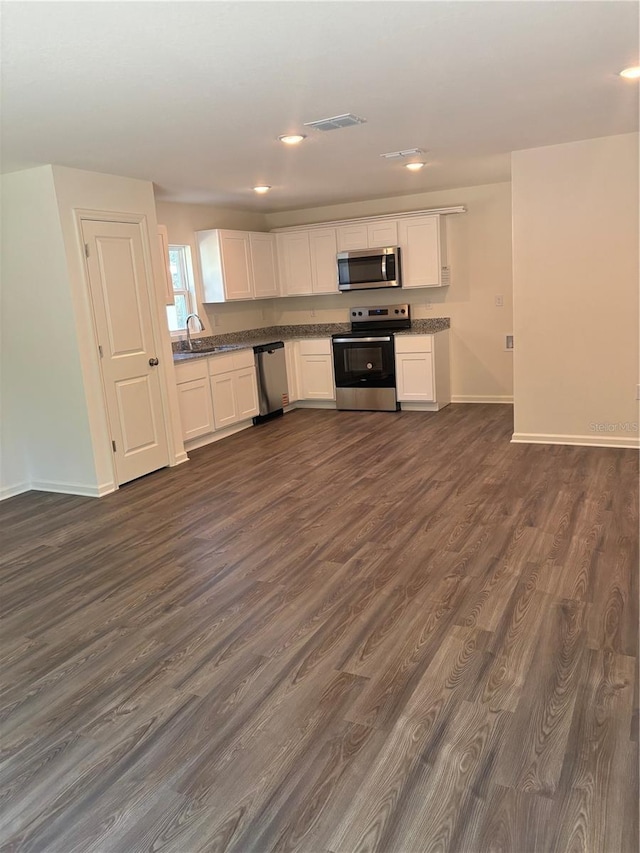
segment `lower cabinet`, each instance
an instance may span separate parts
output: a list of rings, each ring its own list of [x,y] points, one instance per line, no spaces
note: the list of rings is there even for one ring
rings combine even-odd
[[[179,409],[182,427],[182,436],[184,441],[189,441],[214,431],[214,420],[207,361],[203,359],[195,361],[176,365],[176,372]]]
[[[335,400],[335,389],[331,342],[331,338],[322,338],[320,339],[306,339],[298,341],[298,392],[300,400]]]
[[[256,416],[259,411],[253,349],[246,349],[211,357],[208,361],[211,386],[215,428],[221,429]]]
[[[298,341],[285,341],[285,356],[287,377],[289,400],[290,404],[295,402],[299,399],[298,382]]]
[[[175,365],[179,406],[182,428],[182,435],[185,442],[201,439],[197,444],[204,444],[215,439],[212,433],[250,419],[258,414],[259,409],[253,349],[246,349],[181,363]]]
[[[240,370],[235,370],[219,375],[211,376],[211,392],[213,403],[215,429],[220,429],[253,417],[258,414],[258,405],[255,372],[255,368]]]
[[[449,331],[445,330],[434,334],[418,335],[395,335],[395,348],[397,397],[403,408],[411,408],[411,404],[416,404],[415,408],[436,411],[451,403],[449,369]]]

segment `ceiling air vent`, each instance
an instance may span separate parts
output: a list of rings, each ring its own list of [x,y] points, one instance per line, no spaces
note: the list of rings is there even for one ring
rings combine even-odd
[[[380,156],[387,159],[400,159],[406,157],[415,156],[424,153],[422,149],[416,148],[406,149],[393,152],[385,153],[381,154]]]
[[[352,114],[344,114],[324,119],[305,123],[303,125],[320,131],[329,131],[353,126],[365,123],[367,121]]]

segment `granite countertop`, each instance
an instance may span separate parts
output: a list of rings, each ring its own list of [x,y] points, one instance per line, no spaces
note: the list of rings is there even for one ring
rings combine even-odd
[[[351,323],[327,323],[296,325],[283,325],[216,335],[193,339],[193,350],[188,350],[186,341],[173,342],[173,359],[176,363],[240,349],[244,349],[277,341],[290,341],[308,338],[329,337],[334,334],[351,332]],[[450,325],[450,318],[412,319],[412,328],[394,333],[403,335],[418,334],[430,334],[448,329]]]

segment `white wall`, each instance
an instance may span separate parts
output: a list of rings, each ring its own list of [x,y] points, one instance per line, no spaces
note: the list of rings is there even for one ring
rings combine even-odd
[[[89,295],[85,279],[84,256],[77,214],[79,210],[144,215],[143,225],[149,236],[150,259],[157,291],[162,291],[162,271],[152,184],[146,182],[54,166],[43,166],[2,177],[2,450],[0,497],[32,488],[92,495],[102,494],[115,488],[111,447],[106,418]],[[187,460],[181,436],[173,360],[162,299],[156,299],[153,321],[158,338],[163,401],[169,415],[167,425],[171,463]]]
[[[157,202],[156,206],[158,222],[166,226],[170,244],[190,245],[199,304],[198,312],[205,323],[206,334],[216,334],[239,331],[252,328],[259,328],[270,324],[269,300],[261,300],[244,303],[216,304],[202,304],[202,279],[195,235],[196,230],[225,229],[252,231],[267,231],[264,214],[205,205]]]
[[[81,493],[95,488],[96,478],[72,304],[52,170],[49,165],[35,169],[6,175],[2,178],[2,426],[2,498],[30,488],[58,488],[62,484]]]
[[[270,228],[274,228],[456,205],[466,205],[467,213],[447,217],[451,253],[452,285],[447,288],[422,288],[389,293],[372,291],[356,294],[310,297],[294,297],[273,301],[274,324],[347,321],[349,306],[409,301],[415,318],[447,316],[451,318],[451,379],[453,401],[510,401],[512,393],[512,353],[505,351],[505,335],[512,332],[511,188],[509,182],[318,208],[269,214],[265,217]],[[495,307],[495,295],[503,295],[504,307]]]
[[[515,152],[512,156],[515,338],[515,440],[638,446],[638,406],[635,389],[639,381],[638,336],[638,134],[628,134]]]
[[[147,230],[156,289],[154,329],[160,348],[158,353],[162,378],[161,386],[165,411],[168,415],[168,440],[171,465],[186,460],[182,439],[170,337],[167,329],[165,309],[162,263],[157,235],[157,223],[153,187],[150,182],[57,166],[53,166],[53,174],[60,220],[65,247],[71,297],[75,318],[87,406],[98,480],[97,484],[100,494],[115,488],[109,435],[101,384],[101,377],[89,296],[86,282],[84,260],[77,211],[92,211],[143,215],[143,228]]]

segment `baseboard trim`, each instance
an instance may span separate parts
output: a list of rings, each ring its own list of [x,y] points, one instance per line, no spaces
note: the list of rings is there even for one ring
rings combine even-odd
[[[513,404],[513,395],[489,395],[485,396],[481,395],[452,395],[451,400],[452,403],[480,403]]]
[[[252,420],[248,420],[240,423],[193,439],[185,441],[184,445],[187,452],[190,450],[194,450],[215,442],[253,426]],[[190,460],[187,454],[185,461]]]
[[[8,486],[0,487],[0,501],[19,495],[31,490],[31,485],[27,482],[23,482]]]
[[[298,400],[293,404],[297,408],[306,408],[329,409],[336,410],[336,402],[327,400]]]
[[[175,455],[172,462],[170,463],[170,467],[174,467],[178,465],[188,461],[189,458],[185,450],[180,453]]]
[[[449,403],[439,404],[436,402],[401,402],[400,407],[402,411],[425,412],[436,412],[445,407]]]
[[[87,497],[101,497],[116,490],[115,483],[102,484],[95,486],[91,486],[83,484],[69,483],[54,481],[42,481],[39,480],[30,482],[30,490],[66,494]]]
[[[634,437],[624,437],[612,436],[607,438],[602,436],[549,434],[536,434],[514,433],[511,439],[511,443],[543,444],[600,447],[631,449],[640,449],[640,438]]]

